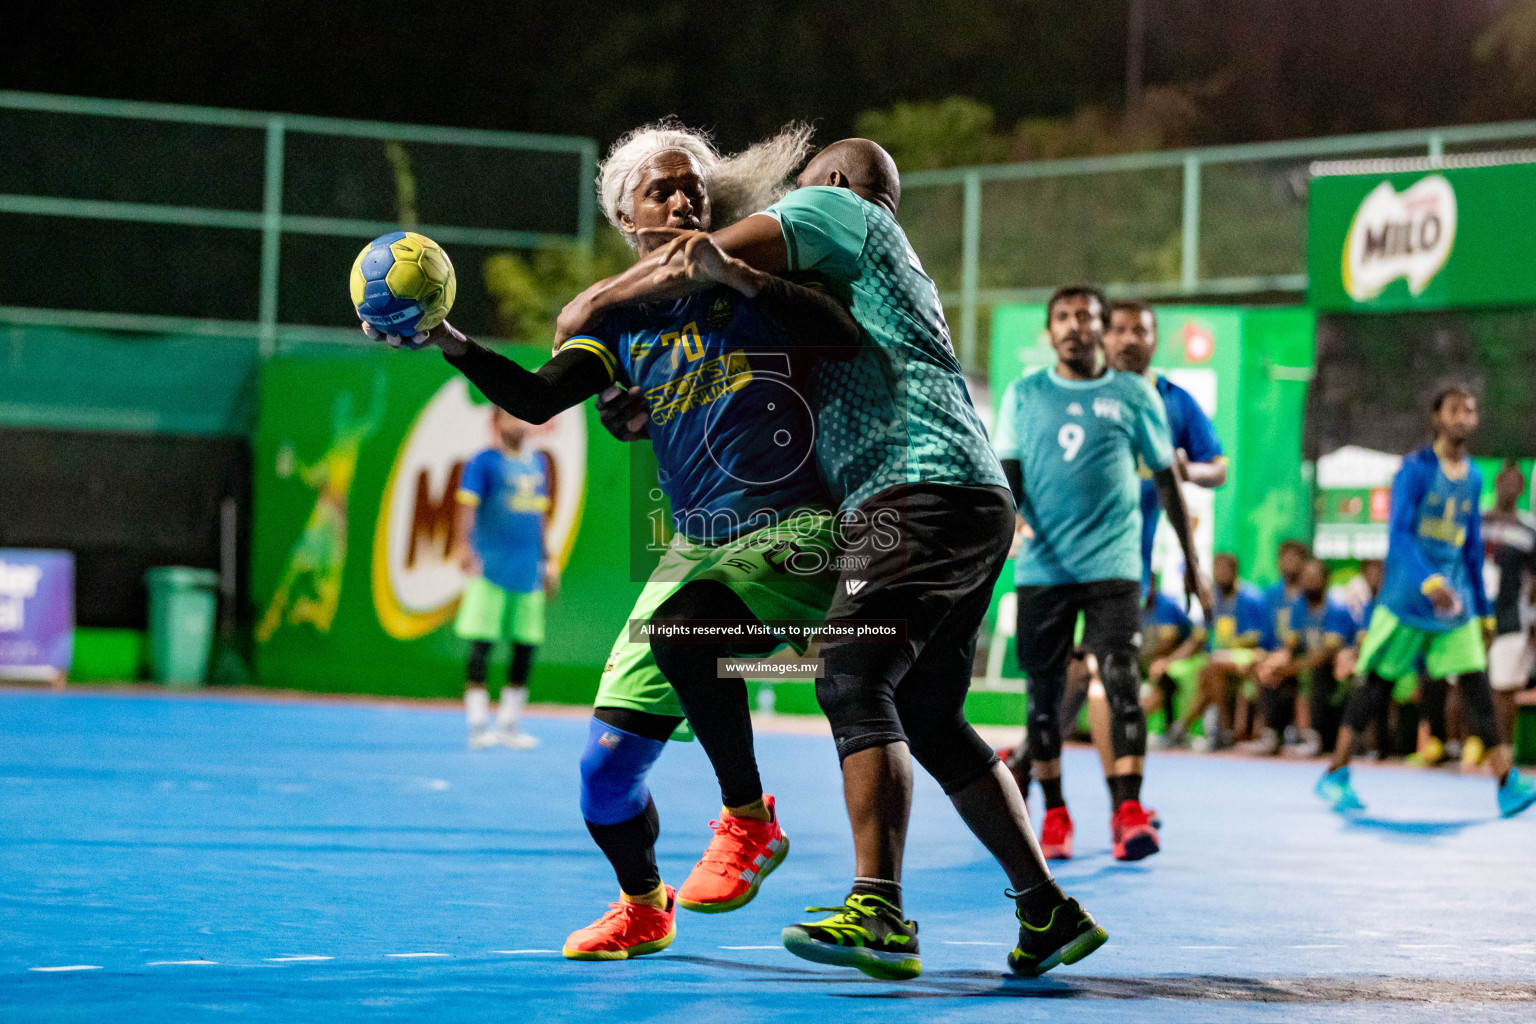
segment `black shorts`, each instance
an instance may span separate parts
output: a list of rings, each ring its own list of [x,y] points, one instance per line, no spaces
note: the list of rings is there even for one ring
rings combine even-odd
[[[1085,622],[1081,648],[1101,660],[1112,651],[1123,651],[1137,657],[1141,640],[1141,596],[1137,580],[1104,580],[1092,582],[1018,588],[1016,642],[1019,667],[1031,681],[1049,682],[1058,696],[1064,680],[1068,661],[1072,654],[1077,616],[1082,612]]]
[[[1002,488],[915,484],[886,489],[843,520],[840,577],[829,613],[822,649],[827,671],[817,685],[817,697],[832,726],[841,759],[866,748],[906,740],[916,758],[950,794],[991,769],[996,757],[964,719],[963,708],[972,673],[977,633],[989,605],[1011,541],[1015,512],[1010,494]],[[858,636],[850,631],[878,624],[896,628],[900,637]]]
[[[907,639],[918,651],[958,607],[978,604],[978,592],[985,592],[975,624],[980,625],[1011,541],[1015,513],[1011,495],[1004,488],[911,484],[882,490],[858,509],[839,514],[840,578],[827,615],[828,622],[900,621]]]

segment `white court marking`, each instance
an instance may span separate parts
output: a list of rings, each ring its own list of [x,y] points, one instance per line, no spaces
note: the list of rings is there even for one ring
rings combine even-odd
[[[191,960],[172,960],[148,962],[145,966],[180,965],[215,965],[219,963],[211,960],[199,959]]]
[[[306,955],[295,955],[282,957],[266,958],[268,962],[284,963],[291,962],[304,962],[327,961],[335,958],[330,956]]]
[[[1397,948],[1404,949],[1454,949],[1459,947],[1453,944],[1410,944],[1400,943]]]
[[[1223,945],[1186,945],[1178,947],[1181,950],[1193,951],[1206,950],[1232,950],[1238,947]]]
[[[1345,948],[1344,944],[1310,944],[1308,945],[1292,945],[1287,948],[1296,950],[1333,949]]]
[[[65,972],[97,970],[102,969],[100,965],[85,965],[40,966],[28,968],[31,972]]]
[[[410,959],[429,958],[449,958],[450,954],[438,952],[411,952],[407,953],[396,953],[386,954],[387,957],[394,958]]]
[[[772,950],[784,948],[780,945],[723,945],[718,948],[726,950],[738,951],[755,950]]]

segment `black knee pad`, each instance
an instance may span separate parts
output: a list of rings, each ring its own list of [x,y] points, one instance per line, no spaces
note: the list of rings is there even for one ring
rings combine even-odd
[[[1111,745],[1115,758],[1144,756],[1146,751],[1146,717],[1139,700],[1139,675],[1136,653],[1126,650],[1115,650],[1104,655],[1100,661],[1100,674],[1111,713]]]
[[[1482,740],[1486,748],[1491,749],[1500,743],[1496,715],[1489,678],[1485,671],[1459,675],[1457,682],[1466,716],[1472,732]]]
[[[1057,708],[1034,704],[1032,701],[1029,711],[1026,727],[1026,739],[1030,760],[1043,762],[1057,760],[1061,757],[1062,740],[1058,722]]]
[[[900,665],[884,665],[892,657],[891,644],[853,642],[829,645],[823,648],[824,674],[814,683],[817,701],[831,725],[840,760],[862,750],[907,740],[896,708],[894,679],[904,673],[911,659]]]

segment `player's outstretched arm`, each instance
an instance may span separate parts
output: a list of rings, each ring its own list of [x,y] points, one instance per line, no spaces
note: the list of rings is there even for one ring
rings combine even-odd
[[[1214,603],[1208,586],[1203,577],[1192,533],[1192,525],[1175,470],[1171,467],[1155,473],[1153,479],[1169,521],[1176,534],[1185,558],[1185,588],[1187,597],[1194,599],[1200,604],[1207,622],[1214,621]]]
[[[612,377],[602,359],[587,350],[574,348],[560,352],[536,371],[529,371],[513,361],[480,345],[445,321],[430,331],[407,339],[392,335],[382,335],[365,324],[362,330],[372,338],[385,340],[395,347],[421,348],[430,345],[440,348],[448,362],[461,371],[492,403],[518,418],[533,423],[543,423],[565,409],[577,405],[600,392],[612,382]]]

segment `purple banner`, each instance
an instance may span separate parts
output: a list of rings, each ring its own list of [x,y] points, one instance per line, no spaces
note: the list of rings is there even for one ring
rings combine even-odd
[[[68,671],[72,662],[74,615],[74,560],[71,552],[0,548],[0,676],[51,677]]]

